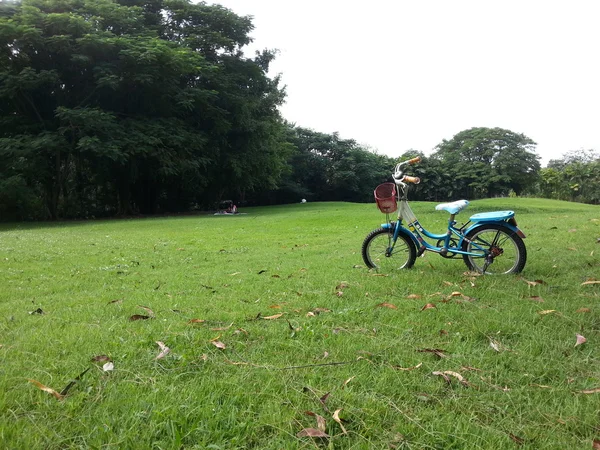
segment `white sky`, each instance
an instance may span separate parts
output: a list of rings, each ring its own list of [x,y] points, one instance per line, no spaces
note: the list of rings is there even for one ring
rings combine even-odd
[[[389,156],[396,156],[411,148],[430,153],[437,144],[463,130],[476,126],[506,128],[526,135],[538,143],[537,151],[544,164],[568,151],[582,148],[600,150],[600,0],[373,0],[369,2],[350,0],[216,0],[239,15],[254,16],[253,44],[245,50],[250,57],[255,49],[276,48],[281,52],[272,65],[270,75],[281,73],[283,84],[287,86],[287,101],[281,109],[284,118],[301,126],[327,133],[338,131],[342,138],[351,138]]]

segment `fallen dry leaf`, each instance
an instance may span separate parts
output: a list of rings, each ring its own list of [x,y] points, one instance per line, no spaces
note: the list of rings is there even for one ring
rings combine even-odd
[[[591,389],[583,390],[578,391],[579,393],[584,394],[593,394],[600,393],[600,386],[599,388],[595,388]]]
[[[469,384],[464,378],[462,375],[456,372],[452,371],[444,371],[442,372],[438,371],[434,371],[436,372],[432,372],[432,375],[442,376],[448,383],[450,383],[450,379],[448,375],[453,377],[457,379],[461,384],[468,386]]]
[[[144,320],[150,319],[150,316],[142,315],[135,314],[129,317],[130,322],[131,321]]]
[[[335,294],[336,296],[341,297],[343,296],[343,291],[337,291]]]
[[[148,307],[142,305],[138,305],[138,307],[143,309],[148,312],[148,313],[150,316],[154,316],[155,315],[153,311],[153,310]]]
[[[261,317],[265,320],[275,320],[283,316],[283,313],[280,313],[275,315],[263,317]]]
[[[531,281],[524,279],[523,280],[530,286],[536,286],[541,284],[545,284],[546,283],[542,280],[537,280]]]
[[[281,309],[282,306],[277,304],[273,304],[275,305],[270,305],[269,308],[274,309]]]
[[[577,229],[573,228],[574,229],[569,229],[568,232],[573,233],[573,232],[577,232]]]
[[[332,310],[326,308],[322,308],[318,307],[311,310],[316,314],[324,313],[328,312],[332,312]]]
[[[496,352],[500,352],[501,350],[501,344],[498,342],[492,339],[490,339],[490,348],[491,346]]]
[[[587,313],[591,312],[591,309],[586,307],[581,307],[583,308],[579,308],[576,312],[581,313]]]
[[[325,438],[329,438],[329,435],[328,435],[324,432],[320,430],[312,428],[306,428],[297,433],[297,437],[312,437]]]
[[[109,356],[105,355],[97,355],[99,356],[95,356],[90,360],[93,362],[102,362],[111,361],[111,359]]]
[[[334,413],[332,417],[336,423],[337,422],[340,426],[340,427],[342,430],[343,434],[347,434],[347,430],[345,428],[342,423],[342,421],[339,416],[339,413],[343,410],[341,409],[337,409]]]
[[[110,362],[105,363],[102,368],[104,372],[108,372],[114,370],[114,364],[111,360]]]
[[[340,282],[335,288],[337,291],[342,290],[350,286],[349,285],[347,282]]]
[[[394,366],[393,365],[394,369],[404,371],[411,371],[420,368],[422,365],[422,363],[420,363],[415,366],[406,368],[405,368],[398,366]]]
[[[542,297],[538,296],[531,296],[527,298],[530,300],[535,301],[540,303],[544,302],[544,299]]]
[[[384,303],[386,302],[378,304],[377,303],[376,307],[383,307],[392,309],[396,309],[398,308],[394,305],[389,303]]]
[[[592,449],[595,450],[600,450],[600,440],[596,439],[593,440]]]
[[[342,389],[344,389],[349,382],[355,378],[355,376],[353,376],[344,381],[343,386],[342,384]]]
[[[191,324],[196,324],[205,323],[205,320],[201,319],[192,319],[187,322]]]
[[[32,379],[28,379],[28,381],[35,385],[37,387],[41,390],[46,392],[52,395],[57,399],[59,400],[63,400],[64,396],[59,393],[53,389],[48,387],[37,381]]]
[[[454,283],[447,281],[443,281],[443,285],[444,284],[447,286],[453,286],[454,284]]]
[[[584,282],[581,284],[582,286],[585,285],[600,284],[600,280],[591,280],[589,281]]]
[[[579,334],[576,334],[576,342],[575,347],[583,344],[588,341],[587,340],[584,336],[583,336]]]
[[[525,442],[525,440],[524,439],[517,436],[511,433],[509,433],[509,436],[513,441],[519,445],[523,445]]]
[[[556,312],[556,310],[541,310],[543,311],[538,311],[538,314],[541,315],[546,315],[550,314],[554,312]]]
[[[422,311],[429,309],[436,309],[436,308],[435,304],[431,303],[428,303],[422,307],[421,310]]]
[[[411,294],[406,297],[408,299],[419,299],[422,297],[419,295],[415,294]]]
[[[326,428],[326,421],[324,417],[311,411],[304,411],[307,415],[315,417],[317,421],[317,427],[319,431],[325,432]]]
[[[310,311],[308,313],[307,311],[306,317],[314,317],[317,315],[314,312]]]
[[[322,405],[323,406],[325,410],[329,412],[329,410],[326,405],[326,402],[330,395],[330,392],[328,392],[322,396],[319,400]]]
[[[106,304],[122,303],[123,300],[121,299],[116,299],[114,300],[110,301]]]
[[[440,358],[445,358],[448,356],[445,354],[448,351],[441,349],[422,348],[424,349],[418,349],[417,352],[432,353],[439,357]]]
[[[156,341],[156,343],[159,347],[160,349],[160,353],[156,356],[155,360],[161,359],[165,357],[169,352],[170,354],[170,348],[166,346],[163,342],[159,341]]]
[[[226,345],[223,343],[217,340],[215,341],[211,341],[212,344],[219,349],[223,350],[224,349],[226,348]]]
[[[449,296],[451,297],[460,296],[464,295],[461,292],[456,291],[452,292]]]

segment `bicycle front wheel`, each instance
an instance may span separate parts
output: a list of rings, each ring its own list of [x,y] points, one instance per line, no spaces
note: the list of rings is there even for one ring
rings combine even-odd
[[[524,242],[514,231],[507,227],[496,224],[487,224],[476,228],[467,234],[462,246],[463,250],[472,253],[469,255],[463,255],[464,262],[469,269],[480,273],[491,274],[503,274],[518,273],[522,271],[525,265],[527,256]]]
[[[371,232],[365,239],[362,246],[362,256],[367,267],[375,269],[382,272],[389,272],[400,269],[411,268],[414,264],[416,257],[416,248],[411,238],[400,232],[394,245],[393,238],[394,230],[380,228]]]

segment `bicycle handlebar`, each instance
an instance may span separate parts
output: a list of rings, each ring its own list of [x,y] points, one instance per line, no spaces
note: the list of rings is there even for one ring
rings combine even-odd
[[[421,157],[419,156],[416,157],[411,159],[406,162],[410,165],[415,164],[421,162]]]
[[[406,174],[401,181],[406,182],[414,184],[419,184],[421,180],[420,179],[419,177],[408,176]]]

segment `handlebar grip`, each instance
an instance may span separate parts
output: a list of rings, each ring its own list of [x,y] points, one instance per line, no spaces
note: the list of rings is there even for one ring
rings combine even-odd
[[[405,176],[404,175],[403,181],[406,182],[414,184],[419,184],[421,180],[420,179],[419,177]]]
[[[411,159],[407,161],[409,165],[415,164],[421,162],[421,157],[419,156],[416,157]]]

